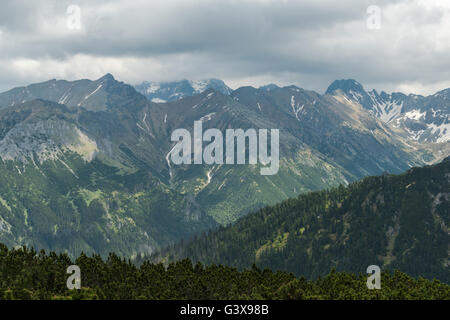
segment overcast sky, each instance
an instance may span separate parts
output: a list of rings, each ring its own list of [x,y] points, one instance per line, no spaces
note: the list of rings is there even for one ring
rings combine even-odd
[[[428,94],[450,87],[450,0],[307,0],[288,1],[278,0],[185,0],[143,1],[139,0],[97,1],[26,0],[10,1],[0,0],[0,92],[13,87],[56,78],[72,80],[83,78],[96,79],[109,72],[119,80],[134,84],[144,80],[167,81],[182,79],[220,78],[233,88],[245,85],[257,86],[272,82],[281,85],[293,84],[323,93],[333,79],[352,78],[362,83],[366,89]]]

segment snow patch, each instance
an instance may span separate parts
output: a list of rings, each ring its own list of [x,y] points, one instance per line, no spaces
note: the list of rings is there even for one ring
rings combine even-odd
[[[199,121],[208,121],[212,119],[212,118],[215,114],[215,112],[213,112],[211,113],[206,115],[200,118]]]
[[[150,94],[153,93],[157,92],[160,88],[160,85],[156,83],[150,83],[147,85],[149,85],[147,89],[146,88],[146,93]]]
[[[147,115],[144,111],[144,116],[142,120],[142,121],[146,127],[148,132],[150,132],[150,129],[147,123],[146,124],[146,119]]]
[[[58,102],[60,104],[65,104],[70,93],[70,89],[62,95]]]
[[[431,129],[431,132],[433,135],[437,133],[438,137],[436,140],[437,143],[446,142],[450,141],[450,123],[444,123],[440,125],[436,125],[432,123],[427,126]]]
[[[99,91],[102,86],[102,84],[100,84],[93,92],[85,96],[82,102],[78,103],[78,106],[80,106],[83,102],[87,100],[93,95],[97,92]]]
[[[171,166],[169,158],[173,150],[176,146],[176,143],[170,150],[167,154],[165,158],[169,168],[169,171],[170,179],[174,178],[173,177],[173,170]]]
[[[426,113],[425,111],[421,113],[419,110],[413,110],[404,113],[404,117],[411,119],[418,120],[425,117]]]
[[[189,81],[190,84],[193,89],[194,89],[195,93],[199,93],[204,92],[207,87],[209,83],[207,81],[201,80],[199,81]]]
[[[293,96],[291,96],[291,104],[292,110],[297,120],[300,121],[298,114],[303,110],[304,106],[304,104],[301,106],[300,107],[298,102],[296,107],[295,102],[295,97]]]

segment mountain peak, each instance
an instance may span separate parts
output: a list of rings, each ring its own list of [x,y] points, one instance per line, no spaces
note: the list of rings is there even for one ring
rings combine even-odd
[[[351,91],[358,92],[365,92],[364,88],[363,87],[360,83],[355,80],[351,79],[343,79],[339,80],[336,80],[332,82],[332,83],[327,89],[325,93],[330,95],[334,94],[337,90],[341,90],[342,92],[347,93]]]
[[[108,73],[106,74],[97,80],[97,81],[110,80],[115,80],[114,76],[110,73]]]
[[[435,95],[435,96],[448,97],[450,98],[450,88],[448,88],[437,92]]]
[[[373,108],[373,103],[371,98],[360,83],[355,80],[351,79],[344,79],[340,80],[336,80],[330,85],[326,91],[325,95],[343,95],[347,98],[359,104],[364,108],[370,110]],[[376,96],[375,92],[371,92]]]
[[[273,83],[269,83],[271,84],[264,85],[259,87],[259,89],[263,90],[268,91],[279,88],[279,86]]]
[[[210,79],[206,79],[194,81],[189,81],[190,86],[194,89],[194,93],[200,93],[210,88],[212,88],[217,91],[221,92],[225,94],[229,94],[231,91],[229,88],[222,80],[213,78],[208,78]]]

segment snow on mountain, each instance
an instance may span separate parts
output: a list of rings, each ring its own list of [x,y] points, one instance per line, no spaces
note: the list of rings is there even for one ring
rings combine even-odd
[[[152,98],[151,101],[157,103],[163,103],[167,102],[166,100],[158,98]]]
[[[145,81],[140,84],[135,85],[135,89],[139,92],[144,95],[150,100],[157,103],[175,101],[190,96],[201,93],[208,89],[212,89],[227,95],[229,95],[232,91],[222,80],[214,79],[206,79],[204,80],[198,80],[194,81],[190,80],[183,80],[171,82],[157,82]]]
[[[148,84],[148,86],[146,90],[146,93],[150,94],[153,93],[157,92],[160,88],[160,85],[156,83],[151,82],[147,82]]]
[[[195,92],[196,93],[200,93],[208,89],[208,84],[209,84],[208,80],[201,80],[199,81],[189,81],[190,85],[191,85]]]
[[[371,90],[368,94],[372,100],[373,104],[372,105],[372,112],[385,123],[389,123],[400,115],[402,111],[403,105],[403,101],[400,99],[391,98],[387,98],[384,92],[383,92],[381,97],[375,90]]]

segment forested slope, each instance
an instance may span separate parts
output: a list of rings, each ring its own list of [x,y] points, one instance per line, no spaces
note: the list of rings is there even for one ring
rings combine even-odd
[[[146,262],[139,267],[129,261],[112,254],[104,261],[98,254],[90,257],[82,254],[75,260],[71,260],[67,254],[46,253],[42,251],[38,253],[25,247],[9,251],[6,246],[0,244],[0,299],[218,299],[450,299],[450,287],[438,281],[431,281],[421,278],[416,280],[401,272],[389,273],[381,273],[381,290],[368,290],[366,284],[367,275],[347,273],[340,273],[333,271],[325,277],[311,282],[302,277],[297,278],[292,274],[253,267],[241,272],[234,268],[220,265],[203,266],[199,263],[193,265],[190,260],[177,261],[165,267],[161,264],[153,264]],[[81,290],[67,290],[66,281],[69,276],[66,272],[68,266],[75,264],[80,268],[81,278]]]
[[[187,257],[206,263],[219,263],[244,268],[254,264],[276,270],[284,270],[310,278],[326,275],[333,266],[339,271],[364,272],[368,266],[374,264],[389,270],[398,269],[414,276],[422,276],[450,282],[449,260],[450,162],[448,158],[438,165],[410,169],[405,174],[369,177],[345,187],[303,194],[274,206],[264,208],[241,219],[235,224],[166,249],[153,257],[153,261],[172,261]]]

